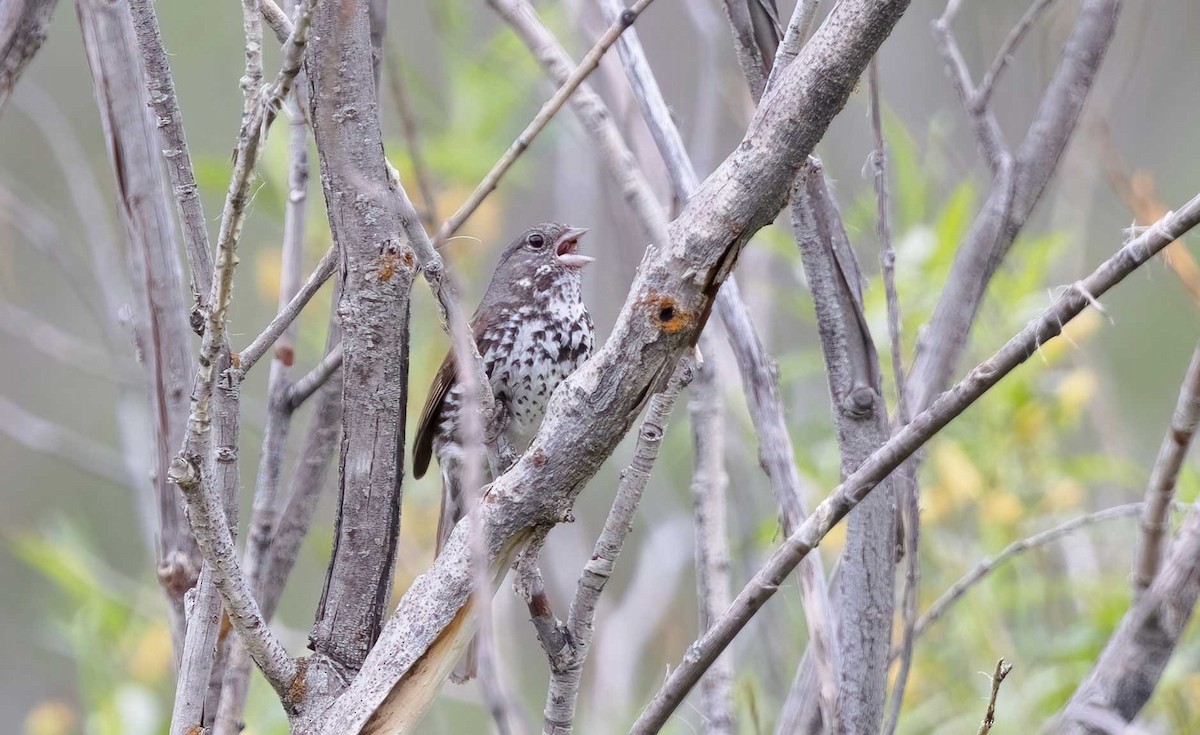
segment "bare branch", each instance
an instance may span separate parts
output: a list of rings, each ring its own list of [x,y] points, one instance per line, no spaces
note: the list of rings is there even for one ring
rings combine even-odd
[[[737,60],[750,89],[751,96],[756,102],[761,99],[766,88],[767,77],[769,68],[769,59],[764,59],[763,51],[756,40],[750,8],[748,2],[754,0],[722,0],[732,33]]]
[[[206,222],[193,170],[173,81],[157,18],[151,0],[128,0],[137,38],[151,106],[156,116],[158,133],[162,142],[162,153],[182,226],[183,240],[190,268],[191,287],[195,303],[191,319],[193,330],[202,328],[205,313],[209,307],[208,298],[213,276],[213,268]]]
[[[157,573],[171,604],[174,641],[178,652],[183,646],[183,594],[196,583],[201,567],[197,544],[190,537],[180,500],[166,481],[171,448],[183,438],[187,401],[188,367],[191,361],[190,335],[170,205],[164,196],[165,186],[158,145],[151,118],[132,24],[126,4],[81,0],[76,4],[94,89],[130,246],[125,253],[137,306],[133,311],[134,334],[147,367],[151,420],[154,429],[153,474],[158,513]]]
[[[696,367],[690,357],[680,361],[665,387],[651,398],[639,431],[633,459],[622,474],[620,484],[601,533],[579,579],[566,626],[569,654],[564,655],[565,661],[557,667],[555,657],[551,655],[551,681],[546,701],[544,735],[568,735],[572,730],[583,666],[589,653],[594,631],[593,623],[599,598],[612,574],[634,519],[679,393],[692,379]]]
[[[766,83],[766,89],[772,89],[781,71],[793,61],[808,38],[812,28],[819,0],[798,0],[780,43],[776,51]]]
[[[314,650],[346,679],[361,666],[382,627],[391,594],[403,488],[403,454],[408,388],[410,292],[418,265],[413,243],[396,208],[381,136],[367,0],[344,3],[320,2],[313,15],[314,36],[335,41],[314,46],[307,61],[312,123],[321,165],[321,176],[333,239],[340,253],[342,291],[338,307],[344,351],[343,424],[333,550],[310,640]],[[341,683],[328,678],[329,689],[319,695],[336,694]],[[346,124],[348,114],[354,114],[354,124]]]
[[[1188,623],[1200,594],[1200,504],[1193,503],[1154,581],[1137,597],[1111,637],[1089,675],[1078,687],[1056,722],[1056,730],[1072,735],[1096,732],[1091,724],[1099,715],[1112,722],[1101,731],[1113,732],[1123,728],[1132,722],[1153,693]]]
[[[1044,93],[1034,120],[1014,159],[1004,158],[994,169],[997,174],[988,198],[957,253],[952,271],[916,353],[907,396],[913,411],[925,409],[949,379],[966,343],[968,333],[989,283],[1042,194],[1070,138],[1113,33],[1120,5],[1119,0],[1084,0],[1054,75]],[[945,15],[937,28],[947,30]]]
[[[297,674],[297,664],[288,654],[267,623],[237,563],[235,546],[220,500],[213,491],[213,484],[202,482],[193,465],[177,457],[170,469],[170,477],[188,499],[190,524],[206,560],[212,564],[214,583],[220,592],[232,624],[256,664],[284,702],[285,708],[291,710],[289,691]]]
[[[338,265],[337,247],[331,247],[323,256],[310,276],[259,335],[252,341],[250,345],[239,353],[239,369],[244,373],[249,371],[274,343],[292,324],[309,301],[337,269]]]
[[[1041,15],[1054,0],[1035,0],[1005,39],[991,65],[985,73],[973,95],[971,109],[978,111],[988,106],[997,81],[1012,58],[1015,50]]]
[[[889,433],[879,363],[863,309],[861,290],[864,281],[819,161],[810,158],[809,170],[800,177],[792,203],[792,222],[814,304],[832,403],[833,421],[841,453],[842,477],[848,476],[887,439]],[[849,519],[839,587],[841,637],[838,720],[831,727],[856,732],[877,731],[881,723],[886,689],[887,655],[890,645],[894,602],[895,552],[894,491],[890,477],[882,480],[883,487]]]
[[[720,389],[722,384],[711,346],[713,338],[707,332],[700,337],[710,359],[699,366],[691,387],[692,397],[688,405],[691,420],[694,450],[692,490],[694,499],[696,569],[699,613],[699,630],[704,633],[730,602],[730,561],[727,534],[726,491],[729,483],[725,467],[725,437],[724,414]],[[733,660],[728,651],[715,662],[701,681],[701,711],[708,735],[728,735],[734,732],[732,698]]]
[[[436,196],[433,175],[428,166],[423,153],[420,132],[408,93],[400,56],[396,49],[389,46],[384,56],[391,93],[401,124],[409,157],[413,165],[413,171],[422,200],[422,220],[430,230],[437,226],[438,220]]]
[[[1145,494],[1144,511],[1141,518],[1141,537],[1133,569],[1133,583],[1135,592],[1139,594],[1149,587],[1157,574],[1164,551],[1164,537],[1168,528],[1168,510],[1174,495],[1176,483],[1185,458],[1200,423],[1200,345],[1197,345],[1188,367],[1168,430],[1163,438]]]
[[[58,0],[13,0],[0,7],[0,111],[2,109],[24,69],[40,48],[46,37],[46,32]]]
[[[286,401],[291,410],[295,410],[317,391],[335,372],[341,368],[344,358],[342,345],[339,343],[333,347],[317,365],[309,372],[293,383],[287,390]]]
[[[1006,162],[1011,156],[998,123],[990,107],[986,105],[976,106],[977,95],[969,71],[950,26],[953,14],[952,10],[957,4],[956,0],[950,0],[942,16],[933,23],[933,33],[946,66],[947,73],[967,115],[983,157],[994,175],[1000,175]]]
[[[1078,530],[1098,523],[1137,515],[1144,507],[1144,503],[1132,503],[1102,510],[1075,518],[1024,539],[1011,543],[993,557],[984,559],[940,596],[920,618],[915,624],[912,636],[914,640],[922,635],[934,623],[944,616],[948,609],[991,572],[1021,553],[1047,545]],[[898,650],[893,656],[899,655]]]
[[[882,129],[878,59],[876,55],[868,69],[870,112],[875,147],[871,157],[876,195],[876,232],[880,247],[880,265],[886,296],[893,377],[897,394],[897,411],[893,425],[895,430],[910,420],[904,388],[906,384],[903,361],[900,308],[895,282],[895,252],[891,238],[886,148]],[[894,476],[894,488],[899,499],[901,530],[903,534],[904,574],[902,601],[902,624],[900,665],[892,686],[891,705],[882,731],[884,735],[892,735],[898,723],[908,677],[912,662],[913,630],[917,616],[920,571],[919,558],[920,523],[919,506],[919,488],[913,463],[907,461]]]
[[[984,718],[976,735],[988,735],[994,723],[996,702],[1001,684],[1014,667],[1002,658],[997,661],[994,674],[991,678],[991,689],[988,704]]]
[[[726,612],[703,637],[689,647],[687,656],[672,673],[634,726],[633,733],[652,733],[659,729],[711,663],[778,588],[799,561],[812,550],[831,529],[897,467],[942,428],[1037,351],[1038,347],[1061,333],[1063,326],[1176,238],[1200,222],[1200,195],[1124,246],[1086,278],[1072,285],[1040,316],[1029,323],[1002,348],[934,402],[869,457],[818,506],[797,532],[791,535],[743,589]]]
[[[452,236],[496,187],[500,179],[587,77],[598,65],[605,52],[613,45],[622,32],[633,24],[639,15],[653,0],[636,0],[602,36],[550,99],[542,107],[534,118],[484,178],[469,198],[442,226],[433,241],[439,246]]]

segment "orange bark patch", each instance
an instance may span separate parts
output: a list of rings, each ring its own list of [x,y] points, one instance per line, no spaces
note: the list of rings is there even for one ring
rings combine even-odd
[[[692,324],[694,316],[693,312],[680,306],[674,298],[668,295],[652,293],[639,303],[648,309],[651,320],[656,323],[665,334],[675,334]]]
[[[294,362],[294,350],[291,346],[283,345],[279,345],[275,351],[275,358],[281,362],[284,366],[291,367]]]

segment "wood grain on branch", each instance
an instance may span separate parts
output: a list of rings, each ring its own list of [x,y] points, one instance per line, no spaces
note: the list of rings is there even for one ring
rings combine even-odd
[[[537,440],[511,470],[493,482],[480,515],[493,568],[504,568],[528,539],[533,527],[557,523],[566,515],[579,491],[629,428],[650,394],[683,352],[691,347],[706,321],[717,292],[751,235],[779,214],[795,176],[850,93],[859,75],[908,5],[902,1],[883,4],[866,0],[845,0],[837,6],[753,118],[745,142],[697,190],[670,230],[670,240],[649,250],[611,337],[595,356],[556,390]],[[466,524],[461,522],[432,567],[412,584],[360,672],[343,695],[311,727],[312,732],[339,733],[362,731],[392,731],[413,724],[406,706],[415,695],[407,682],[431,683],[449,674],[448,666],[424,678],[404,678],[429,650],[464,645],[473,631],[460,612],[472,586]]]
[[[349,675],[358,669],[380,633],[390,598],[400,520],[405,422],[408,391],[409,295],[417,269],[416,257],[394,205],[380,131],[368,0],[344,3],[320,3],[314,13],[313,32],[322,41],[310,50],[307,63],[312,119],[329,222],[340,257],[341,289],[338,310],[343,348],[343,425],[333,551],[310,640],[315,651]]]
[[[989,359],[975,368],[871,455],[817,507],[797,532],[790,536],[744,588],[706,636],[697,640],[637,721],[632,733],[650,733],[658,730],[711,663],[762,606],[801,559],[814,549],[831,529],[928,440],[1019,365],[1034,355],[1043,343],[1061,334],[1064,325],[1183,233],[1200,223],[1200,195],[1121,248],[1087,277],[1071,285],[1043,314],[1029,323]],[[1195,513],[1196,541],[1200,545],[1200,513]],[[1200,551],[1193,554],[1192,561],[1200,560]],[[1200,583],[1193,586],[1200,593]]]

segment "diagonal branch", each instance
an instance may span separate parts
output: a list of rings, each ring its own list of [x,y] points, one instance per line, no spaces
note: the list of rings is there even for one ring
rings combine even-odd
[[[631,732],[639,734],[657,732],[704,672],[776,590],[801,559],[814,549],[825,535],[913,453],[1018,366],[1037,353],[1039,346],[1062,333],[1063,326],[1183,233],[1200,223],[1200,194],[1128,243],[1083,280],[1075,283],[989,359],[977,367],[885,443],[838,486],[768,560],[707,634],[688,647],[688,654],[644,710]],[[1200,544],[1200,513],[1195,513],[1197,530],[1195,543]]]
[[[584,81],[598,66],[602,57],[626,29],[630,27],[652,0],[636,0],[607,30],[550,99],[545,103],[536,115],[483,180],[468,199],[440,228],[435,238],[435,244],[439,246],[455,233],[499,183],[500,179]]]
[[[0,111],[4,105],[25,68],[39,50],[47,35],[47,29],[58,0],[13,0],[0,7]]]
[[[1169,527],[1167,516],[1175,491],[1176,483],[1185,458],[1200,423],[1200,345],[1198,345],[1191,358],[1168,429],[1162,441],[1145,494],[1144,511],[1140,520],[1141,536],[1133,569],[1133,583],[1135,592],[1140,594],[1149,587],[1158,573],[1164,550],[1164,537]]]

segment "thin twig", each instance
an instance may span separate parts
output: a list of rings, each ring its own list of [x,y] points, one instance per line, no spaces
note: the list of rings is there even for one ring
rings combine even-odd
[[[798,0],[771,65],[771,70],[766,83],[766,90],[772,89],[781,72],[795,59],[810,34],[820,0]]]
[[[988,106],[997,81],[1011,60],[1015,50],[1041,15],[1054,0],[1035,0],[1005,39],[991,65],[985,73],[973,95],[972,104],[973,109],[980,110]]]
[[[312,273],[294,295],[255,339],[239,354],[238,368],[244,373],[248,372],[292,323],[315,294],[337,269],[338,261],[336,248],[332,247],[325,253]]]
[[[343,361],[342,344],[338,343],[312,370],[297,380],[288,388],[286,398],[287,404],[291,410],[295,410],[317,391],[342,365]]]
[[[1112,507],[1077,517],[1034,535],[1011,543],[993,557],[983,559],[970,571],[964,575],[940,596],[918,620],[914,626],[912,636],[914,640],[924,634],[929,627],[945,615],[949,608],[990,573],[1021,553],[1047,545],[1078,530],[1101,522],[1135,516],[1144,509],[1144,504],[1139,502]],[[893,657],[899,656],[899,650],[893,652]]]
[[[695,368],[692,357],[684,357],[679,363],[663,390],[652,397],[639,431],[632,461],[622,473],[617,492],[601,533],[579,579],[566,624],[570,652],[561,663],[551,654],[551,680],[546,702],[544,735],[568,735],[572,730],[583,666],[589,652],[594,631],[593,622],[599,598],[612,574],[635,516],[659,450],[671,412],[682,388],[692,380]],[[548,651],[555,649],[542,641]]]
[[[976,735],[988,735],[994,723],[996,702],[1001,684],[1014,667],[1002,658],[997,661],[994,674],[991,678],[991,691],[984,718]]]
[[[1062,333],[1063,326],[1175,239],[1200,222],[1200,194],[1131,241],[1089,275],[1069,288],[1045,311],[1005,344],[997,353],[976,368],[880,447],[822,502],[796,532],[777,549],[706,635],[696,641],[636,722],[631,733],[657,732],[707,668],[776,590],[801,559],[814,549],[831,528],[864,499],[875,487],[928,440],[1038,350],[1042,344]]]
[[[989,105],[976,105],[977,94],[967,66],[951,29],[951,24],[955,2],[951,0],[940,18],[932,22],[933,34],[954,88],[967,115],[984,159],[994,174],[1000,172],[1004,159],[1011,157],[994,114]]]
[[[724,411],[720,390],[723,384],[713,355],[711,331],[701,334],[701,351],[709,356],[695,371],[688,408],[691,421],[694,451],[692,489],[694,504],[695,534],[695,557],[700,631],[704,632],[728,605],[731,597],[726,495],[729,480],[725,467],[725,436]],[[732,698],[733,658],[728,651],[714,663],[701,681],[701,710],[708,735],[728,735],[734,731]]]
[[[882,129],[878,59],[877,55],[868,67],[870,114],[875,146],[871,158],[876,196],[876,230],[880,248],[881,273],[886,295],[893,377],[897,393],[897,409],[893,432],[910,420],[904,387],[906,383],[903,362],[900,308],[895,282],[895,254],[891,234],[886,145]],[[900,665],[892,686],[891,705],[882,731],[884,735],[892,735],[897,727],[912,661],[913,631],[917,615],[920,572],[919,557],[920,522],[919,513],[919,486],[912,463],[905,463],[895,477],[904,547],[904,581],[901,599],[902,620]]]
[[[430,230],[437,226],[438,220],[437,205],[433,175],[427,164],[422,148],[420,132],[404,78],[404,73],[399,52],[389,43],[385,55],[385,63],[387,67],[387,76],[393,99],[402,127],[408,154],[413,166],[413,171],[422,200],[423,207],[421,211],[422,220]]]
[[[1140,523],[1141,537],[1133,568],[1133,585],[1135,593],[1140,594],[1151,585],[1158,572],[1163,554],[1164,540],[1168,526],[1167,516],[1182,465],[1200,424],[1200,343],[1191,358],[1168,429],[1163,438],[1145,494],[1145,507]]]
[[[498,184],[500,179],[565,103],[570,96],[597,67],[604,54],[616,41],[624,30],[632,26],[637,17],[653,0],[638,0],[624,11],[616,23],[612,24],[586,55],[568,78],[542,107],[534,118],[488,173],[465,203],[442,225],[434,239],[435,245],[440,246],[457,231]]]

